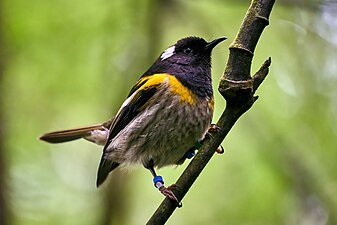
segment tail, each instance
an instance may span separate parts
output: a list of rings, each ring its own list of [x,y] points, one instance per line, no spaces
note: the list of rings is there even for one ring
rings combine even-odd
[[[115,162],[112,161],[104,158],[104,155],[103,155],[100,162],[98,171],[97,176],[96,186],[99,187],[106,179],[110,172],[119,166],[119,163]]]
[[[40,136],[39,139],[45,141],[49,143],[61,143],[76,140],[82,138],[100,145],[104,145],[105,144],[108,137],[110,125],[111,125],[111,120],[110,120],[102,124],[94,125],[76,128],[46,133]]]

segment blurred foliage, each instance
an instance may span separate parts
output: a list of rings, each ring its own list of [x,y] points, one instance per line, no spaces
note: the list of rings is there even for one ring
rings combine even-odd
[[[216,48],[213,55],[213,77],[215,91],[223,71],[228,53],[227,47],[234,38],[249,5],[249,1],[182,1],[138,1],[134,0],[122,1],[88,1],[2,0],[4,37],[6,64],[2,85],[4,124],[0,124],[5,132],[4,146],[6,150],[7,180],[6,198],[9,204],[11,224],[18,225],[60,224],[85,225],[100,224],[109,209],[104,209],[107,185],[99,189],[95,189],[96,172],[102,149],[84,140],[62,145],[50,145],[37,141],[37,137],[44,132],[105,121],[117,111],[132,85],[162,51],[181,37],[193,35],[201,36],[208,40],[224,35],[228,37],[228,42]],[[337,162],[336,142],[337,138],[337,63],[337,3],[330,1],[311,3],[308,8],[305,1],[288,2],[277,1],[270,18],[271,24],[264,32],[256,50],[252,72],[257,70],[266,57],[272,56],[272,65],[270,75],[259,90],[260,99],[238,122],[223,144],[227,154],[214,157],[183,201],[184,207],[175,212],[167,224],[249,224],[253,225],[282,224],[314,225],[327,224],[337,224]],[[123,172],[120,178],[124,191],[113,210],[123,201],[125,214],[122,222],[117,218],[110,224],[144,224],[163,198],[153,186],[150,173],[140,166],[131,173]],[[173,183],[188,163],[182,166],[159,170],[168,183]],[[215,123],[225,106],[224,99],[216,92]],[[112,176],[109,183],[115,184]]]

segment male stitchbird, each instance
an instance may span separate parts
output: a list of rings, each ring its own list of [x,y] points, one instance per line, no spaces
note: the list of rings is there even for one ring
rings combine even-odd
[[[208,42],[198,37],[188,37],[180,40],[164,51],[154,63],[140,78],[132,88],[127,98],[122,105],[114,118],[103,124],[47,133],[41,136],[40,139],[51,143],[60,143],[82,138],[104,146],[101,160],[99,165],[96,185],[100,186],[106,179],[109,173],[117,167],[140,163],[153,174],[155,187],[172,200],[178,202],[170,187],[165,187],[162,177],[157,175],[154,168],[159,168],[169,165],[179,165],[187,158],[193,156],[196,144],[203,139],[211,123],[214,105],[211,72],[211,52],[215,46],[227,38],[223,37]]]

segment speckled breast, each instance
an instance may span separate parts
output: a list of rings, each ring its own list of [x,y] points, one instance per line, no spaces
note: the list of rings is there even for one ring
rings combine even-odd
[[[162,88],[152,97],[148,106],[144,111],[135,118],[112,140],[110,148],[113,148],[108,158],[123,165],[128,164],[141,163],[145,164],[152,159],[156,167],[162,167],[168,165],[177,164],[179,160],[183,157],[187,150],[195,145],[195,143],[203,138],[211,122],[213,111],[213,99],[194,97],[191,102],[191,98],[182,97],[172,86],[164,82]]]

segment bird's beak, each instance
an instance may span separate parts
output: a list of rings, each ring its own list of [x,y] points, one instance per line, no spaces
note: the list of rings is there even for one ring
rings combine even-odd
[[[227,39],[227,37],[221,37],[216,39],[215,39],[207,43],[205,47],[205,50],[209,50],[210,51],[218,44],[223,41]]]

